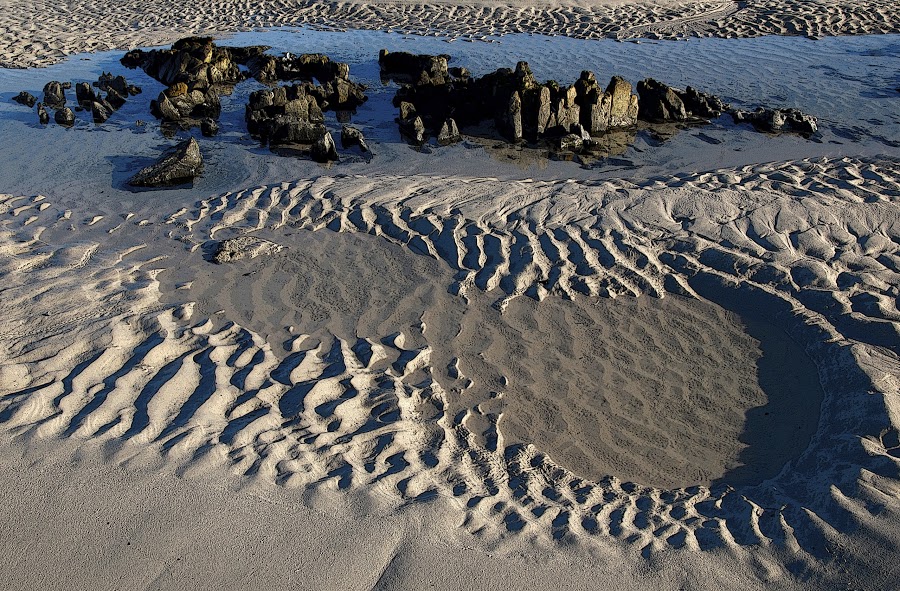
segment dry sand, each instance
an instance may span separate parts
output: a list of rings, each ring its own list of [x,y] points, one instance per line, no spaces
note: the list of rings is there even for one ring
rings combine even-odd
[[[66,186],[53,197],[0,194],[0,517],[0,589],[271,587],[389,589],[597,588],[736,589],[891,588],[899,574],[894,554],[900,535],[900,290],[900,161],[895,154],[869,158],[809,159],[636,180],[540,180],[406,174],[345,175],[322,169],[314,176],[249,188],[236,177],[230,190],[176,205],[149,196],[115,204]],[[188,32],[221,32],[282,24],[331,24],[475,36],[520,30],[581,36],[819,34],[895,31],[900,24],[894,3],[747,2],[504,6],[297,4],[228,5],[65,4],[3,5],[0,59],[6,65],[45,65],[71,52],[165,41]],[[218,266],[208,260],[219,240],[246,235],[282,247],[251,259]]]
[[[144,1],[130,0],[103,1],[73,0],[64,3],[39,1],[24,3],[0,0],[0,67],[28,67],[51,64],[73,53],[165,44],[189,34],[214,34],[286,26],[311,26],[329,28],[383,29],[419,35],[438,35],[474,39],[519,32],[593,39],[602,38],[628,39],[641,37],[671,39],[697,36],[742,37],[765,35],[795,35],[820,36],[900,32],[900,9],[894,0],[750,0],[742,3],[725,0],[697,2],[681,0],[600,0],[588,2],[553,1],[540,3],[479,1],[460,6],[453,2],[420,3],[409,1],[364,3],[350,2],[296,2],[292,0],[269,0],[253,2],[203,2],[195,4],[165,0]]]

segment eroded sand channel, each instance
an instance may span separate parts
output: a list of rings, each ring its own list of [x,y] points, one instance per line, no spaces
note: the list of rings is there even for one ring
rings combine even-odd
[[[752,484],[776,475],[785,464],[804,450],[816,428],[822,395],[815,366],[796,343],[759,311],[741,316],[708,301],[677,296],[566,299],[550,296],[539,302],[525,296],[512,299],[502,312],[494,304],[500,294],[470,290],[465,297],[447,293],[454,277],[446,265],[369,235],[299,231],[280,237],[286,249],[272,256],[222,266],[199,261],[189,287],[169,294],[172,299],[197,301],[199,314],[231,320],[266,337],[274,351],[286,355],[285,345],[300,335],[309,335],[309,347],[331,339],[384,341],[402,333],[406,347],[430,347],[431,370],[448,394],[448,415],[456,417],[488,447],[531,443],[559,464],[593,481],[609,476],[656,487],[675,488],[721,481],[731,484]],[[170,288],[187,280],[176,271],[164,281]],[[729,302],[728,307],[740,310],[740,302]]]

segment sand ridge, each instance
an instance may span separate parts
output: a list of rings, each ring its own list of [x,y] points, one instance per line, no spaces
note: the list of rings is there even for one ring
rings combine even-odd
[[[515,3],[477,2],[468,4],[399,2],[375,3],[268,0],[249,4],[225,0],[214,3],[189,4],[160,0],[152,2],[101,2],[74,0],[62,4],[39,1],[23,5],[4,0],[0,4],[0,66],[21,68],[52,64],[74,53],[166,44],[189,34],[218,34],[283,26],[308,26],[335,29],[386,29],[408,34],[437,35],[474,40],[511,33],[530,33],[591,39],[608,38],[626,39],[643,37],[665,39],[692,37],[743,37],[765,35],[795,35],[820,36],[900,32],[900,10],[892,0],[827,0],[811,2],[800,0],[754,0],[739,3],[728,0],[696,2],[593,2],[585,3],[551,2],[538,6]]]

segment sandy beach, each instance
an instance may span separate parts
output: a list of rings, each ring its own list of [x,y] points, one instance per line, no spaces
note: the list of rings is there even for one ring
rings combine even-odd
[[[900,572],[895,556],[900,537],[900,124],[900,10],[890,1],[471,3],[222,2],[198,6],[161,2],[16,4],[0,0],[0,162],[0,536],[2,589],[215,589],[244,587],[322,589],[890,589]],[[764,133],[726,117],[670,127],[635,125],[606,156],[560,159],[536,144],[471,137],[451,146],[411,146],[397,130],[393,83],[379,81],[378,49],[444,53],[479,76],[526,58],[539,79],[571,83],[583,68],[636,81],[650,76],[715,92],[740,107],[791,106],[819,116],[815,135]],[[163,128],[148,111],[148,102],[173,88],[118,63],[125,50],[163,45],[199,33],[235,47],[265,42],[274,52],[324,53],[349,63],[350,79],[365,82],[369,96],[350,121],[365,132],[371,152],[340,146],[340,160],[324,165],[268,149],[248,133],[244,106],[258,82],[244,82],[222,97],[219,136]],[[48,80],[91,80],[109,69],[143,88],[101,125],[78,116],[75,126],[40,125],[34,112],[10,100],[22,89],[37,95]],[[129,187],[126,180],[178,141],[194,137],[205,159],[194,185],[148,190]],[[231,238],[248,248],[235,261],[215,259]],[[339,136],[339,118],[329,111],[324,125]]]

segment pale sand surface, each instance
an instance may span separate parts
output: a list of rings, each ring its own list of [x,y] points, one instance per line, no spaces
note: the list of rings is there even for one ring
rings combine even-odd
[[[332,28],[385,29],[424,35],[445,35],[475,39],[517,32],[589,38],[679,38],[696,36],[741,37],[764,35],[796,35],[819,36],[900,32],[900,9],[894,0],[751,0],[744,2],[721,0],[694,2],[681,0],[636,2],[623,0],[584,2],[553,1],[540,3],[480,1],[463,5],[442,2],[420,3],[411,1],[366,3],[350,2],[297,2],[289,0],[242,2],[223,0],[193,4],[168,0],[140,1],[69,0],[62,2],[0,0],[0,67],[27,67],[51,64],[72,53],[163,44],[189,34],[217,34],[273,27],[305,25]]]
[[[72,211],[43,198],[3,197],[3,234],[3,409],[0,413],[13,456],[21,445],[42,466],[42,441],[59,441],[61,455],[101,448],[103,461],[153,478],[159,468],[191,480],[227,475],[243,487],[263,487],[275,499],[295,495],[329,514],[350,502],[365,525],[372,514],[387,516],[377,527],[398,539],[415,558],[390,576],[412,581],[447,558],[411,541],[455,531],[448,574],[474,568],[467,546],[480,555],[476,588],[510,566],[494,552],[547,552],[549,562],[570,560],[554,540],[566,540],[574,552],[614,556],[615,576],[628,576],[638,589],[674,577],[691,587],[744,588],[749,578],[782,586],[857,581],[878,585],[894,575],[882,555],[895,541],[897,503],[895,405],[898,383],[896,291],[900,185],[896,160],[816,161],[735,169],[638,185],[622,180],[588,183],[466,180],[451,191],[442,177],[327,176],[224,194],[166,214],[153,202],[113,216],[84,205]],[[625,437],[650,440],[685,417],[732,437],[740,428],[739,414],[762,403],[750,365],[763,347],[751,327],[703,300],[768,310],[816,365],[823,394],[820,418],[807,446],[800,442],[783,470],[757,486],[699,485],[721,476],[744,450],[731,439],[710,456],[708,432],[673,442],[671,453],[610,458],[608,446],[564,445],[561,429],[576,436],[604,419]],[[714,413],[690,412],[676,387],[642,392],[647,401],[663,396],[657,415],[594,405],[576,389],[557,415],[534,412],[557,382],[553,367],[561,358],[531,332],[530,343],[513,332],[529,324],[550,323],[548,343],[580,335],[579,318],[590,317],[604,331],[615,321],[630,337],[604,336],[610,355],[624,355],[662,315],[686,326],[682,338],[715,338],[719,348],[693,357],[693,366],[666,361],[678,337],[659,327],[635,367],[651,374],[720,380],[732,399]],[[214,240],[245,233],[280,242],[283,252],[223,269],[217,295],[204,256]],[[147,514],[175,523],[185,515],[162,486]],[[665,299],[628,305],[630,320],[582,294]],[[25,465],[12,459],[5,494],[19,497]],[[799,172],[818,187],[838,183],[833,192],[812,192],[787,182]],[[731,390],[723,359],[748,378],[747,389]],[[393,297],[391,306],[364,307],[365,289]],[[602,369],[565,358],[566,368],[588,379]],[[601,576],[579,571],[587,557],[568,563],[573,584]],[[301,554],[316,573],[328,568],[325,557],[310,549]],[[611,466],[629,477],[584,478],[577,469],[601,471]],[[789,425],[796,392],[788,392],[777,425]],[[515,572],[525,589],[545,586],[525,567]],[[622,375],[623,393],[641,390],[641,375]],[[281,288],[257,294],[242,273]],[[245,537],[230,535],[224,547],[243,556]],[[516,444],[516,423],[532,426],[525,445]],[[78,563],[63,560],[52,573],[82,572]],[[52,522],[63,530],[74,516],[63,511]],[[138,568],[158,572],[164,561],[160,556]],[[243,557],[235,568],[245,572],[256,559]],[[775,462],[774,450],[765,445],[761,461]],[[544,376],[519,370],[547,364]],[[828,303],[797,291],[831,295]],[[540,304],[514,296],[531,292]],[[461,331],[450,345],[445,330]],[[197,283],[177,283],[185,272]],[[412,535],[406,520],[422,524]],[[489,337],[501,347],[476,344]],[[324,537],[346,535],[326,528]]]
[[[498,178],[483,174],[422,174],[398,152],[366,171],[262,164],[233,147],[214,150],[208,191],[124,194],[115,183],[132,162],[88,163],[97,179],[72,179],[58,153],[77,150],[78,135],[57,144],[34,146],[29,164],[6,180],[20,188],[43,169],[61,181],[40,195],[0,193],[0,550],[5,557],[0,588],[298,588],[747,589],[891,588],[898,574],[895,555],[900,533],[900,311],[900,159],[885,143],[870,158],[819,157],[638,178]],[[37,65],[74,51],[171,39],[188,30],[223,31],[334,16],[356,26],[383,27],[414,14],[411,29],[433,27],[451,7],[403,5],[389,13],[374,5],[265,6],[248,25],[245,6],[212,5],[197,13],[175,6],[118,5],[108,14],[72,4],[65,10],[34,5],[2,11],[4,60]],[[571,15],[625,20],[596,35],[680,34],[673,20],[691,9],[707,15],[687,23],[696,34],[836,33],[894,30],[893,3],[791,4],[756,18],[734,5],[599,5],[458,9],[451,14],[472,34],[519,27],[591,36]],[[218,240],[251,235],[284,247],[274,254],[222,267],[207,261]],[[141,137],[121,132],[106,139],[120,154],[147,148]],[[130,30],[135,13],[152,27]]]

